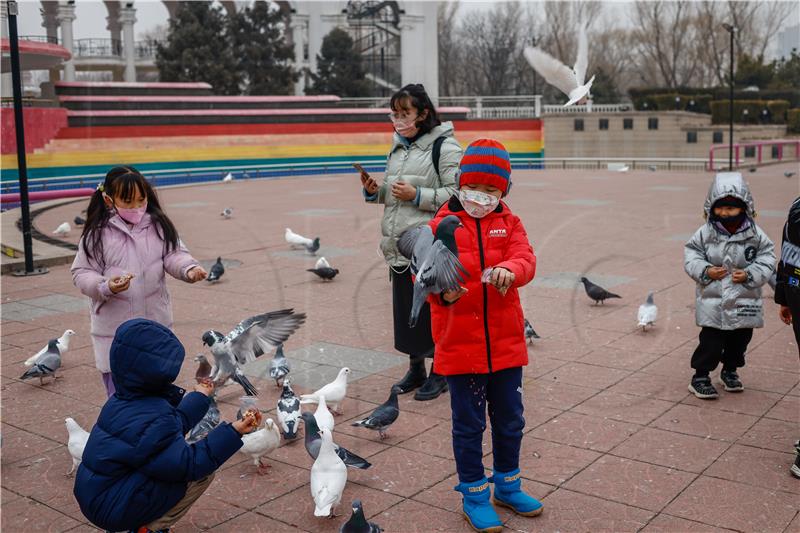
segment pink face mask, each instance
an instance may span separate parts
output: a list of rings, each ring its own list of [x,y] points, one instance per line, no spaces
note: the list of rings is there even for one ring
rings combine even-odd
[[[405,120],[396,118],[390,115],[390,120],[392,121],[395,131],[400,135],[406,138],[413,138],[419,131],[419,129],[415,123],[415,119],[407,119]]]
[[[147,208],[147,203],[146,199],[144,203],[141,207],[135,208],[116,208],[118,215],[125,221],[135,226],[140,222],[146,212]]]

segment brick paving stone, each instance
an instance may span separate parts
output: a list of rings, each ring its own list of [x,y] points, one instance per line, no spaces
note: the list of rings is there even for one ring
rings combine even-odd
[[[767,418],[777,419],[800,424],[800,399],[794,396],[787,395],[778,401],[764,416]]]
[[[640,429],[640,427],[636,425],[609,419],[604,419],[571,412],[567,412],[552,419],[531,432],[534,437],[597,451],[606,452]]]
[[[776,405],[782,396],[777,393],[753,390],[749,390],[739,393],[732,393],[725,391],[721,383],[715,384],[719,394],[718,401],[709,402],[698,398],[691,394],[684,398],[681,403],[688,405],[699,406],[712,409],[746,414],[760,417]]]
[[[644,428],[611,450],[612,454],[685,471],[700,473],[715,461],[731,444],[722,441],[666,431],[654,428]]]
[[[722,533],[734,530],[725,529],[664,514],[659,514],[640,532],[645,533],[675,533],[680,532],[707,533]]]
[[[733,441],[741,436],[757,421],[756,417],[709,408],[678,404],[652,423],[654,427],[682,433],[728,441]]]
[[[298,528],[262,515],[251,512],[245,512],[208,530],[217,533],[225,533],[233,531],[244,533],[256,533],[268,531],[272,533],[294,533],[300,531],[306,531]]]
[[[372,520],[377,524],[382,527],[385,533],[426,533],[430,532],[465,533],[473,531],[466,522],[462,514],[447,511],[419,502],[411,500],[406,500],[376,516]]]
[[[787,452],[793,451],[794,445],[798,438],[798,428],[797,424],[792,423],[779,420],[765,419],[761,419],[754,425],[739,439],[739,443],[757,447],[776,451]]]
[[[662,356],[640,351],[634,351],[624,350],[607,346],[602,346],[585,355],[579,360],[580,362],[594,365],[605,366],[631,371],[638,370]]]
[[[573,412],[638,424],[646,425],[672,407],[674,403],[666,401],[625,394],[621,394],[607,391],[603,391],[570,409]]]
[[[407,450],[398,447],[394,447],[368,458],[372,465],[370,469],[352,473],[353,479],[362,485],[401,496],[408,497],[437,483],[455,472],[455,462],[451,459],[435,457],[422,452]]]
[[[738,482],[770,489],[775,489],[800,494],[800,484],[790,474],[789,470],[795,459],[795,453],[789,453],[777,452],[735,444],[720,457],[703,473],[708,476],[719,477]]]
[[[5,531],[61,532],[68,531],[79,525],[80,522],[65,514],[57,511],[41,503],[28,498],[22,498],[2,505],[2,519],[0,523],[0,527]]]
[[[579,362],[570,362],[540,377],[540,382],[551,381],[584,387],[599,389],[604,389],[618,382],[631,374],[623,370],[599,366],[586,364]]]
[[[601,453],[529,437],[524,442],[520,457],[520,467],[522,476],[528,479],[552,485],[559,485],[563,483],[597,459]]]

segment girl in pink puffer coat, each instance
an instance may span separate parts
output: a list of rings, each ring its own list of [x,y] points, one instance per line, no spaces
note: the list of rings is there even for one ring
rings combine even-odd
[[[71,267],[74,285],[90,299],[91,334],[97,367],[100,372],[109,397],[114,394],[115,388],[111,377],[109,359],[111,344],[116,330],[123,322],[135,318],[147,318],[171,328],[173,322],[170,297],[166,287],[165,272],[178,279],[191,283],[206,279],[207,273],[190,254],[179,238],[174,225],[162,210],[155,191],[146,179],[133,167],[122,166],[112,168],[91,198],[78,252]]]

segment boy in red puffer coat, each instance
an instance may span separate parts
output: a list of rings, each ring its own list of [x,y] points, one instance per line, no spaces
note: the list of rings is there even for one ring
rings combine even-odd
[[[445,376],[451,392],[453,448],[460,483],[454,488],[463,494],[463,512],[473,528],[482,532],[501,531],[502,523],[490,501],[489,482],[494,483],[494,503],[510,508],[519,515],[530,516],[541,514],[542,504],[520,490],[519,454],[524,424],[522,394],[522,367],[528,364],[527,347],[524,336],[524,321],[518,288],[532,281],[535,271],[536,259],[521,221],[500,198],[509,192],[511,170],[509,154],[500,142],[480,138],[469,145],[460,163],[459,192],[443,205],[429,224],[435,233],[438,223],[448,215],[456,215],[464,226],[455,232],[459,258],[469,275],[462,289],[430,297],[436,372]],[[490,480],[485,477],[482,461],[482,435],[486,427],[485,417],[487,402],[492,428],[494,474]]]

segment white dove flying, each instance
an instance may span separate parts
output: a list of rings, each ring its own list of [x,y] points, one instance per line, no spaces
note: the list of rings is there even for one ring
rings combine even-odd
[[[346,395],[347,387],[347,375],[351,372],[349,368],[343,367],[339,372],[336,378],[333,382],[327,384],[313,393],[301,395],[301,404],[319,403],[321,395],[325,397],[326,402],[330,404],[332,410],[340,415],[339,405],[343,400]]]
[[[589,95],[595,75],[588,82],[584,83],[588,62],[588,45],[585,25],[581,23],[578,36],[578,52],[574,67],[571,69],[541,49],[534,47],[525,47],[524,55],[530,65],[549,83],[568,95],[569,99],[564,107],[572,105]]]
[[[72,474],[82,461],[82,455],[90,434],[85,430],[72,418],[70,417],[65,419],[65,423],[69,436],[67,447],[72,459],[72,467],[66,475],[68,476]]]
[[[76,334],[74,330],[68,329],[57,339],[50,339],[55,341],[59,354],[63,357],[68,350],[69,350],[70,338]],[[41,350],[24,362],[25,366],[29,367],[34,365],[37,359],[48,351],[49,341]]]
[[[657,306],[654,303],[652,290],[648,295],[646,302],[640,305],[638,311],[638,327],[641,327],[644,332],[647,326],[653,326],[657,318],[658,310]]]
[[[69,234],[71,230],[71,226],[68,222],[64,222],[58,226],[53,232],[54,235],[61,236],[65,236]]]
[[[252,433],[241,436],[243,444],[239,451],[244,454],[250,456],[260,475],[264,474],[269,465],[262,463],[261,458],[279,447],[281,438],[280,431],[271,418],[267,418],[264,427]]]
[[[330,430],[320,430],[321,444],[319,453],[311,469],[310,476],[310,485],[311,493],[315,503],[314,515],[322,517],[331,515],[333,508],[339,503],[347,481],[347,469],[345,464],[336,453]]]
[[[319,400],[317,408],[314,414],[314,417],[320,429],[326,429],[333,431],[335,423],[333,415],[330,412],[327,407],[326,401],[324,396],[319,396]]]

